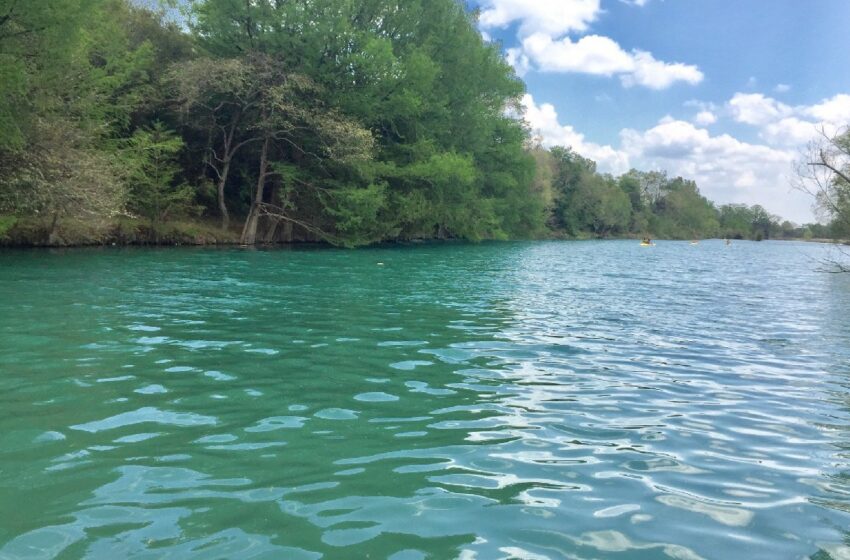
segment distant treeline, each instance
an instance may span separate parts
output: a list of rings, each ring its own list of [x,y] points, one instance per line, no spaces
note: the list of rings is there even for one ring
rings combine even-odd
[[[556,147],[548,150],[538,145],[530,150],[536,162],[535,190],[543,198],[548,209],[548,227],[553,231],[569,236],[593,236],[598,237],[640,235],[674,239],[707,238],[715,237],[754,240],[817,237],[825,227],[819,225],[801,227],[768,212],[760,205],[729,204],[717,206],[701,195],[695,182],[678,177],[670,178],[665,172],[632,170],[618,177],[598,172],[594,161],[585,158],[568,148]]]
[[[756,207],[711,205],[690,180],[634,171],[617,178],[597,173],[594,163],[565,148],[546,150],[534,145],[524,124],[513,117],[525,87],[496,45],[482,40],[472,13],[458,0],[350,0],[273,1],[197,0],[154,10],[126,0],[0,0],[0,242],[27,244],[186,242],[279,242],[315,240],[350,246],[385,240],[460,238],[464,239],[642,235],[683,238],[716,236],[758,238],[803,236],[804,232]]]

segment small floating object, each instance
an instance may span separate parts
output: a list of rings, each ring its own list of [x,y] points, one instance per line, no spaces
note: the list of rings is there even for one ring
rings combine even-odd
[[[379,262],[378,261],[377,266],[385,266],[385,263],[381,262]]]
[[[698,245],[699,243],[700,242],[695,240],[690,242],[690,245]]]

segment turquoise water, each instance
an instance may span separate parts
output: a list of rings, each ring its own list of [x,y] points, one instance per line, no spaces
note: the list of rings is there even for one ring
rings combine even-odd
[[[850,276],[816,273],[822,247],[799,243],[661,243],[649,249],[630,241],[417,246],[390,249],[266,251],[166,249],[0,252],[0,558],[480,558],[709,559],[850,558]]]

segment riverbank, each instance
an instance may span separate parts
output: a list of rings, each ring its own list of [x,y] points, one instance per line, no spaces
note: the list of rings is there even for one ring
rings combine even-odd
[[[26,217],[0,216],[0,247],[28,248],[43,247],[132,246],[164,246],[185,245],[189,246],[240,245],[241,221],[237,219],[231,229],[221,229],[218,219],[183,219],[152,224],[149,220],[125,216],[112,219],[48,219],[37,217]],[[550,231],[539,238],[548,240],[639,239],[645,237],[634,233],[600,236],[585,232],[572,236],[560,231]],[[809,239],[793,238],[783,240],[850,245],[850,240]],[[270,244],[323,243],[316,239],[296,238],[291,241]],[[654,239],[687,240],[691,238],[664,238],[649,234]],[[429,241],[429,239],[418,238],[404,241]]]
[[[233,245],[239,244],[239,231],[225,230],[213,222],[200,220],[182,220],[153,224],[146,220],[128,217],[104,220],[21,218],[0,216],[0,246],[11,247],[61,247],[123,245]]]
[[[828,244],[839,245],[850,245],[850,240],[846,239],[837,239],[819,238],[815,238],[807,239],[801,238],[796,240],[809,242],[814,243]]]

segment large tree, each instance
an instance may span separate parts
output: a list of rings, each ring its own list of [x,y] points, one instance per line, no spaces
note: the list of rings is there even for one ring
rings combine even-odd
[[[795,187],[812,196],[820,219],[828,226],[822,229],[833,239],[850,239],[850,127],[846,127],[830,132],[822,129],[818,138],[809,144],[798,166],[798,180]],[[850,272],[850,254],[845,250],[839,249],[837,255],[827,263],[829,270],[841,272]]]
[[[58,0],[54,2],[32,2],[21,0],[0,0],[0,89],[6,90],[0,101],[0,212],[46,220],[52,232],[59,220],[68,217],[102,223],[124,210],[127,190],[125,176],[119,164],[120,144],[117,139],[128,134],[132,115],[150,90],[149,73],[153,50],[149,42],[130,42],[126,22],[134,9],[122,0]]]
[[[823,130],[818,138],[809,144],[802,161],[798,166],[798,188],[813,196],[821,218],[830,223],[837,237],[850,235],[850,126],[830,134]]]

